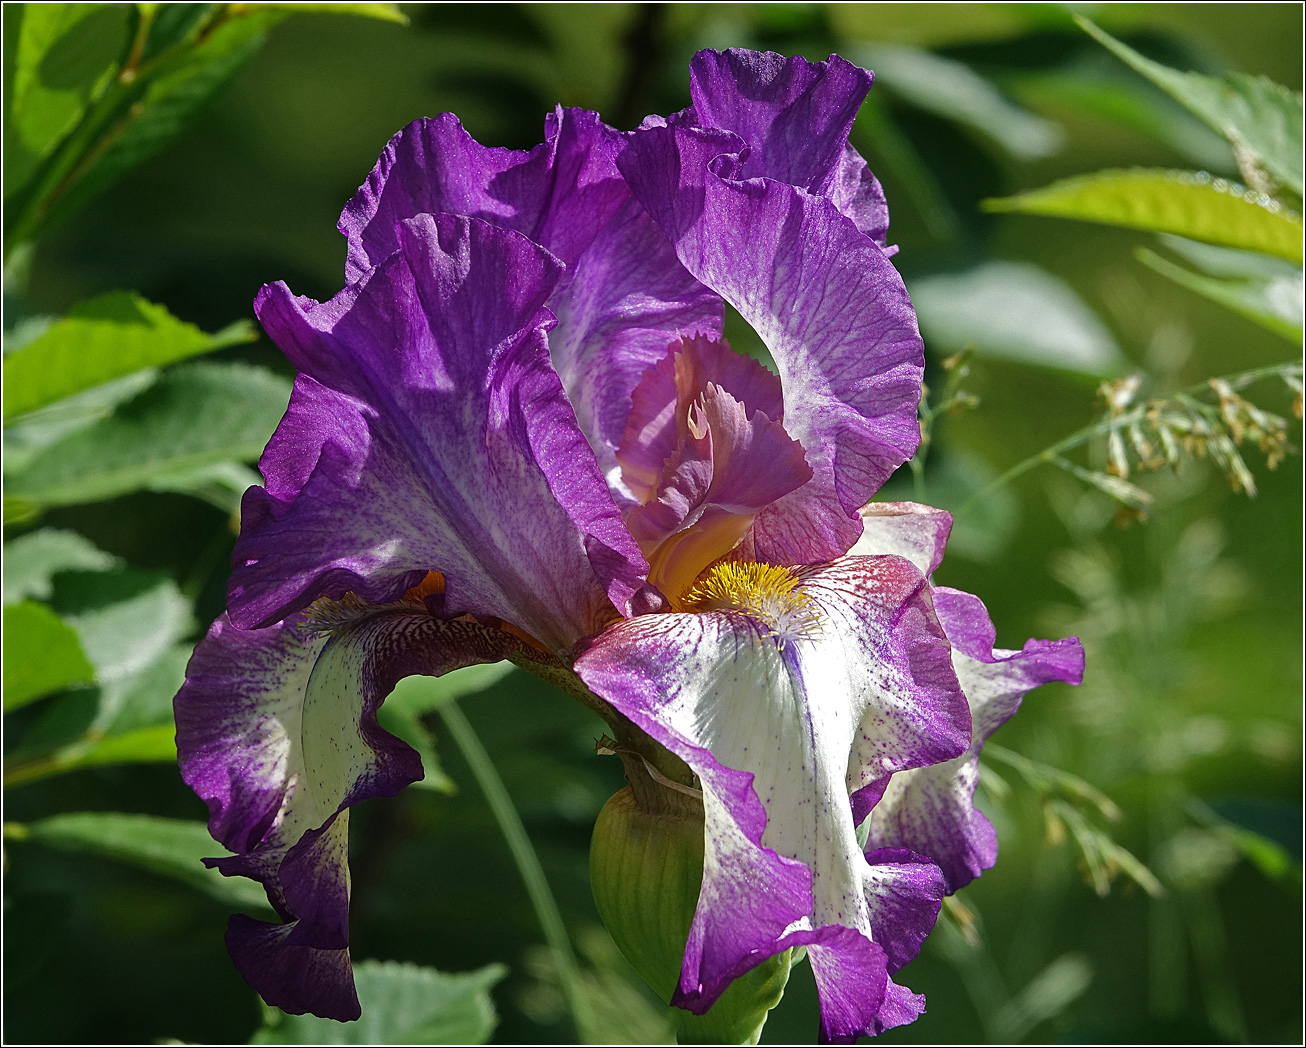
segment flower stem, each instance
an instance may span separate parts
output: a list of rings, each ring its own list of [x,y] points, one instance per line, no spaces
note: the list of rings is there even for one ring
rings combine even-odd
[[[1143,420],[1148,409],[1146,405],[1140,405],[1122,414],[1102,419],[1079,430],[1013,466],[966,501],[955,513],[955,518],[964,515],[995,492],[1025,473],[1043,464],[1053,462],[1058,456],[1118,427]],[[1301,369],[1301,361],[1290,361],[1225,376],[1214,381],[1224,381],[1237,390],[1263,378],[1284,374],[1291,369]],[[1207,379],[1184,389],[1171,396],[1192,396],[1209,391],[1211,379]]]
[[[588,1036],[592,1030],[591,1011],[582,986],[580,971],[561,916],[539,860],[508,792],[493,763],[469,721],[453,701],[439,707],[438,712],[454,741],[464,756],[486,799],[509,848],[524,882],[547,942],[553,954],[559,978],[570,1008],[577,1033],[583,1043],[596,1043]]]

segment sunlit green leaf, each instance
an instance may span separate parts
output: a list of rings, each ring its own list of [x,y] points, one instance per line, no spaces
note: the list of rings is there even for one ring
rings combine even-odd
[[[4,415],[7,420],[73,394],[145,368],[159,367],[238,343],[252,341],[256,336],[252,325],[242,320],[212,335],[172,316],[166,309],[129,292],[113,292],[81,303],[65,318],[49,326],[42,335],[4,359]]]
[[[1110,332],[1070,286],[1049,272],[1025,261],[996,260],[957,274],[942,274],[914,279],[908,284],[927,346],[941,356],[956,353],[973,344],[978,354],[1099,375],[1118,373],[1124,359]]]
[[[26,705],[44,696],[74,684],[87,683],[93,680],[94,672],[81,647],[77,633],[46,606],[32,601],[25,601],[3,608],[3,707],[6,712]]]
[[[1141,169],[1106,171],[1059,181],[1047,187],[984,202],[985,210],[1051,216],[1170,233],[1209,243],[1271,254],[1300,263],[1302,259],[1302,218],[1266,197],[1232,183],[1200,173]]]
[[[127,4],[67,3],[5,4],[5,36],[16,41],[12,85],[7,85],[4,132],[4,164],[6,202],[35,174],[41,163],[77,125],[90,105],[105,91],[126,47],[130,8]]]
[[[1150,60],[1081,16],[1075,19],[1086,31],[1130,66],[1160,87],[1232,142],[1249,148],[1272,175],[1299,195],[1303,194],[1303,97],[1265,78],[1236,73],[1217,78],[1191,72],[1181,72]]]
[[[225,850],[213,840],[202,822],[114,812],[82,812],[61,814],[16,828],[6,827],[7,836],[35,841],[63,852],[100,854],[188,884],[229,905],[263,915],[269,908],[262,887],[242,877],[228,878],[202,864],[202,858],[225,855]]]
[[[995,86],[964,63],[923,50],[901,45],[876,44],[863,48],[852,57],[875,71],[877,85],[923,109],[974,128],[993,140],[1018,159],[1031,160],[1046,157],[1056,152],[1064,142],[1064,133],[1058,125],[1012,103]]]
[[[1135,252],[1135,257],[1150,268],[1200,295],[1218,303],[1291,340],[1301,343],[1303,339],[1303,296],[1301,271],[1294,277],[1256,278],[1220,278],[1192,272],[1141,246]]]
[[[133,676],[155,662],[167,649],[192,630],[194,624],[189,603],[169,576],[156,572],[124,567],[108,572],[69,572],[62,575],[56,585],[53,603],[79,635],[83,648],[96,670],[97,683],[106,684]]]
[[[172,370],[137,396],[115,408],[113,414],[67,435],[33,457],[21,472],[8,478],[7,493],[45,505],[66,505],[96,501],[151,487],[156,479],[228,461],[250,461],[258,457],[284,411],[290,392],[289,382],[265,370],[238,364],[196,363]]]
[[[73,570],[104,571],[113,568],[118,562],[117,558],[99,549],[87,539],[73,531],[48,528],[29,533],[5,544],[3,562],[3,603],[9,604],[29,598],[48,600],[52,593],[52,579],[57,572]]]
[[[468,972],[446,973],[416,965],[368,960],[354,964],[354,976],[363,1017],[355,1023],[340,1023],[310,1015],[286,1015],[275,1011],[250,1043],[259,1044],[329,1044],[333,1045],[418,1044],[485,1044],[498,1021],[489,990],[507,975],[505,966],[494,964]]]

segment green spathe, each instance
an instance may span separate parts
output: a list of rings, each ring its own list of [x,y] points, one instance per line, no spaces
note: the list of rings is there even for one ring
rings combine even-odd
[[[599,814],[593,835],[590,860],[592,888],[601,918],[623,955],[666,1002],[670,1000],[680,974],[684,949],[701,887],[704,849],[704,826],[701,804],[666,804],[654,813],[641,808],[629,786],[611,797]],[[676,1009],[678,1041],[683,1044],[757,1044],[769,1011],[780,1002],[789,976],[793,951],[785,951],[736,980],[704,1016]]]

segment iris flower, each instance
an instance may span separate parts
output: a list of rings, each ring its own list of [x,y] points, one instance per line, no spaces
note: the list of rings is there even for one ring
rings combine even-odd
[[[994,862],[993,831],[971,804],[979,747],[1034,685],[1078,678],[1083,660],[1077,641],[1031,642],[1020,652],[994,650],[994,631],[978,599],[930,584],[951,521],[927,506],[867,502],[917,447],[923,352],[913,308],[890,259],[884,194],[847,137],[872,75],[835,56],[822,63],[744,51],[702,51],[691,63],[692,107],[620,134],[590,112],[560,108],[546,119],[544,143],[527,152],[479,146],[451,115],[414,122],[395,136],[339,221],[348,242],[346,287],[326,303],[296,296],[281,282],[262,289],[255,306],[263,327],[299,370],[288,410],[260,462],[266,484],[245,494],[227,611],[197,648],[175,707],[182,774],[209,806],[211,833],[234,854],[211,863],[264,884],[281,924],[234,915],[226,938],[237,967],[270,1004],[345,1020],[359,1016],[348,955],[348,808],[364,798],[393,795],[423,774],[417,753],[378,727],[376,709],[400,678],[509,658],[589,702],[629,737],[644,736],[684,762],[704,806],[706,853],[701,891],[673,1004],[703,1013],[738,976],[789,947],[805,945],[819,987],[823,1037],[842,1042],[915,1019],[924,1000],[891,980],[933,927],[942,897]],[[775,371],[731,350],[722,335],[726,302],[755,329]]]

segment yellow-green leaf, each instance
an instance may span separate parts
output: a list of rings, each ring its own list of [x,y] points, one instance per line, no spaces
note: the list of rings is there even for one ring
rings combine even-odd
[[[1202,173],[1146,169],[1110,170],[1063,180],[1046,187],[1003,198],[983,201],[984,210],[1050,216],[1174,234],[1207,243],[1265,253],[1302,263],[1302,218],[1269,198],[1231,182]]]
[[[3,682],[4,688],[3,707],[6,712],[25,706],[45,696],[74,684],[89,683],[94,680],[94,671],[82,650],[77,633],[46,606],[33,601],[24,601],[3,608]]]
[[[1265,78],[1234,73],[1217,78],[1193,72],[1182,72],[1152,61],[1081,16],[1075,16],[1079,25],[1124,62],[1157,85],[1234,144],[1250,149],[1274,177],[1300,195],[1303,190],[1303,96]]]
[[[174,317],[166,308],[150,303],[135,293],[113,292],[85,301],[27,345],[10,354],[4,361],[4,416],[7,420],[94,386],[146,368],[159,367],[235,344],[251,341],[257,336],[251,324],[241,320],[212,335]]]

